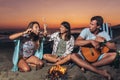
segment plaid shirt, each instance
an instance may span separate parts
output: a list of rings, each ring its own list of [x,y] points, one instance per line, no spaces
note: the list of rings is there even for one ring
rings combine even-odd
[[[55,55],[57,50],[58,44],[60,41],[59,32],[56,32],[51,35],[50,36],[49,42],[50,41],[54,40],[52,41],[54,41],[52,54]],[[74,38],[75,37],[71,36],[70,40],[66,41],[66,47],[65,54],[64,52],[62,56],[64,57],[71,53],[73,51],[74,45]]]

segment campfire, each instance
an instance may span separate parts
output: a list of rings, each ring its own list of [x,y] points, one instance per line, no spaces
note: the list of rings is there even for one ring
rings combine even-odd
[[[65,80],[65,76],[67,69],[66,67],[63,67],[59,65],[55,65],[57,66],[53,66],[49,69],[48,74],[48,78],[51,80]]]

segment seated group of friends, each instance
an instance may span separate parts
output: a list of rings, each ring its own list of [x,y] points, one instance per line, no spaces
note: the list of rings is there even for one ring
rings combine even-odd
[[[40,54],[43,56],[41,57],[39,57],[35,55],[39,48],[41,51],[43,51],[42,48],[39,47],[43,47],[44,46],[40,44],[43,44],[45,38],[48,36],[47,31],[47,26],[45,23],[43,33],[41,33],[39,23],[36,21],[30,22],[26,30],[22,32],[16,33],[9,36],[9,39],[14,40],[20,40],[20,44],[18,51],[19,51],[19,55],[17,55],[18,59],[16,62],[18,64],[14,65],[17,66],[19,71],[21,71],[26,72],[31,70],[30,67],[31,66],[38,66],[35,68],[39,68],[43,67],[44,64],[42,60],[45,60],[52,63],[54,65],[61,65],[67,62],[72,61],[72,62],[77,64],[80,68],[92,71],[103,76],[109,80],[111,79],[111,75],[109,74],[107,70],[98,69],[97,67],[106,65],[111,63],[115,60],[116,56],[116,48],[115,43],[110,41],[111,39],[107,32],[101,30],[101,28],[103,24],[103,18],[100,16],[93,16],[90,21],[90,23],[89,28],[87,28],[83,29],[77,38],[78,39],[74,39],[74,38],[71,34],[71,27],[68,21],[63,21],[60,25],[59,31],[49,35],[49,41],[53,41],[54,42],[53,45],[52,53],[48,53],[42,54],[42,52]],[[73,50],[76,45],[77,47],[78,45],[79,49],[78,53],[72,53]],[[106,49],[108,49],[106,52],[102,51]],[[14,54],[13,59],[17,58],[16,57]]]

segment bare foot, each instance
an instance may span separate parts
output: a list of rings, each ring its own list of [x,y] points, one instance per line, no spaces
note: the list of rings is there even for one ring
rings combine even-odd
[[[36,71],[40,69],[42,69],[42,65],[37,64],[36,67]]]
[[[50,66],[54,66],[56,64],[50,63],[46,63],[46,65]]]
[[[81,71],[85,72],[85,70],[82,66]]]
[[[107,80],[111,80],[112,79],[111,75],[106,71],[108,70],[103,70],[103,75],[106,79],[107,77]]]

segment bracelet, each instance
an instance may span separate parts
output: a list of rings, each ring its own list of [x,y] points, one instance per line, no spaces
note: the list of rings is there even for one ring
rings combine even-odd
[[[103,43],[104,43],[104,46],[107,42],[105,39]]]
[[[100,44],[100,46],[105,46],[107,42],[105,39],[103,43],[102,41]]]

